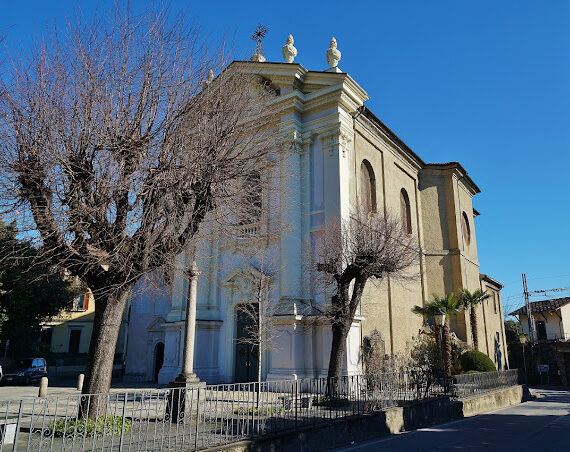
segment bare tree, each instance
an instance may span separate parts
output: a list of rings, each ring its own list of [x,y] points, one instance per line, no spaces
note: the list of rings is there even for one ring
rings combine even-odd
[[[332,331],[332,341],[328,373],[328,377],[339,377],[342,372],[347,337],[362,297],[366,285],[369,279],[378,280],[388,276],[404,278],[414,278],[413,273],[409,271],[419,257],[419,250],[414,238],[403,230],[401,219],[389,212],[384,215],[358,208],[347,221],[332,219],[326,222],[319,238],[314,255],[314,266],[318,272],[319,278],[326,286],[332,287],[333,294],[330,303],[323,307],[315,307],[330,320]]]
[[[241,300],[236,307],[238,316],[241,316],[246,321],[245,334],[237,339],[238,343],[251,347],[253,352],[258,355],[256,374],[258,383],[262,380],[263,357],[270,351],[279,349],[279,328],[276,321],[277,308],[272,296],[275,287],[274,283],[279,271],[278,258],[274,250],[269,248],[259,250],[253,255],[249,257],[248,262],[250,269],[243,277],[238,289]]]
[[[79,19],[62,33],[52,32],[26,55],[12,58],[12,65],[3,77],[0,99],[1,171],[3,208],[6,216],[16,216],[42,243],[42,260],[65,268],[91,288],[96,301],[95,316],[87,363],[83,393],[106,393],[110,386],[113,358],[121,320],[130,290],[144,274],[160,272],[168,279],[176,256],[190,247],[203,223],[210,221],[229,224],[253,209],[243,191],[250,183],[250,176],[276,164],[280,146],[275,137],[278,117],[274,103],[275,92],[258,76],[235,65],[224,68],[223,47],[212,53],[206,48],[197,30],[163,11],[153,11],[137,16],[119,7],[91,24]],[[210,66],[219,71],[217,78],[208,72]]]

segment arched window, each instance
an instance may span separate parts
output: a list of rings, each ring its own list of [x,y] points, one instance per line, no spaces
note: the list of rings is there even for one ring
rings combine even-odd
[[[402,227],[404,231],[408,234],[412,234],[412,230],[411,211],[409,197],[406,190],[402,187],[400,194],[400,207],[402,223]]]
[[[470,245],[471,233],[469,223],[469,221],[466,213],[464,211],[462,214],[462,232],[464,240],[466,245]]]
[[[363,160],[360,169],[360,203],[368,212],[375,212],[377,208],[376,201],[376,184],[374,172],[370,163],[368,160]]]
[[[250,224],[258,222],[261,220],[262,205],[262,183],[261,174],[257,171],[253,171],[246,175],[243,181],[243,194],[242,205],[238,207],[241,218],[241,224]]]

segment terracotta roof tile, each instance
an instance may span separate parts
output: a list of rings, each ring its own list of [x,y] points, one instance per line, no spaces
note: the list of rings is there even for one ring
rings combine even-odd
[[[556,310],[565,305],[570,303],[570,297],[566,297],[562,298],[533,302],[531,302],[531,312],[534,313],[547,312],[551,312]],[[510,313],[509,315],[513,315],[526,314],[526,306],[524,306]]]

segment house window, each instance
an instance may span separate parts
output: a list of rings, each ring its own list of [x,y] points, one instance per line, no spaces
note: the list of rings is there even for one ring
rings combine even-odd
[[[547,339],[546,326],[544,321],[536,321],[536,327],[537,339],[540,340],[545,340]]]
[[[51,346],[53,334],[53,329],[51,328],[46,328],[48,329],[43,329],[41,332],[41,343],[45,345],[49,349]]]
[[[360,169],[360,206],[369,212],[376,212],[377,207],[376,198],[376,186],[375,175],[369,160],[363,160]]]
[[[68,352],[71,353],[78,353],[80,348],[80,344],[82,328],[70,328],[69,331]]]
[[[83,311],[87,310],[89,301],[89,292],[84,292],[86,293],[79,293],[75,294],[69,307],[70,311]]]
[[[406,190],[402,187],[400,194],[400,207],[402,223],[402,226],[405,233],[410,234],[412,233],[412,226],[411,215],[410,202],[409,197]]]
[[[464,212],[463,211],[462,218],[462,232],[464,240],[466,245],[470,245],[471,235],[470,227],[469,224],[469,220],[466,213]]]

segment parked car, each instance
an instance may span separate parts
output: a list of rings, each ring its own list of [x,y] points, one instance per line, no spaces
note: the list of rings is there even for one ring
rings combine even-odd
[[[43,377],[47,377],[47,369],[46,360],[43,358],[28,358],[20,360],[15,363],[15,367],[8,371],[3,375],[2,382],[4,384],[10,383],[27,384],[38,381]]]

